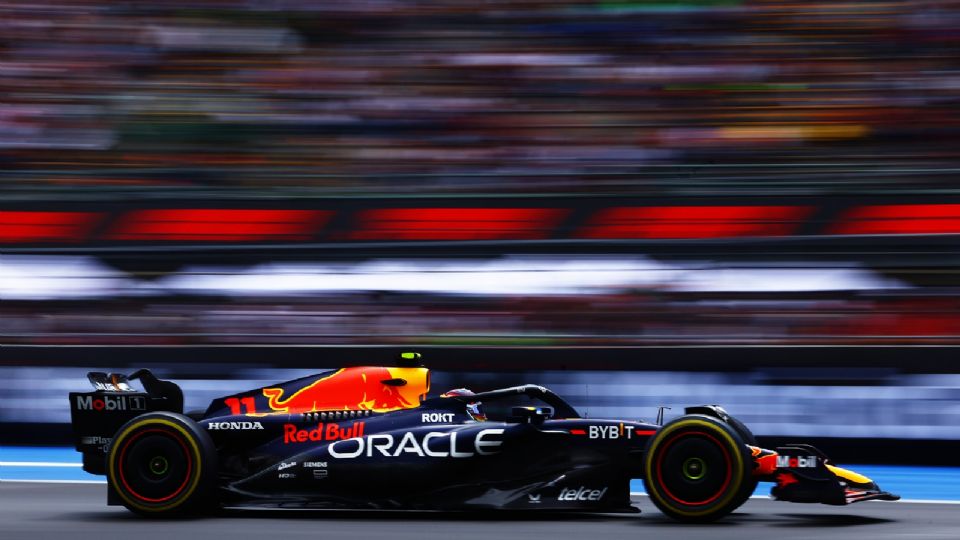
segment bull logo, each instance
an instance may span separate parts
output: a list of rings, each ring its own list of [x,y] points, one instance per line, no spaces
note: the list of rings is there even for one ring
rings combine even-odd
[[[418,407],[429,390],[429,370],[425,368],[352,367],[341,369],[298,390],[288,397],[284,397],[284,388],[265,388],[261,391],[268,400],[268,405],[273,411],[293,413],[339,410],[367,410],[375,412],[384,412]]]

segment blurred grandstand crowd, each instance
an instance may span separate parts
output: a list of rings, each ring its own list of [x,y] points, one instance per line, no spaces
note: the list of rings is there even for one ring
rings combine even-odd
[[[585,345],[782,344],[960,344],[960,299],[955,297],[886,295],[882,294],[682,294],[651,291],[614,294],[563,296],[473,296],[375,293],[247,298],[233,301],[222,298],[123,299],[46,302],[41,303],[6,301],[0,316],[1,339],[6,343],[45,345],[70,344],[246,344],[250,343],[305,344]]]
[[[173,198],[185,204],[241,196],[292,198],[329,195],[510,194],[576,193],[684,196],[707,195],[934,194],[956,191],[960,140],[960,3],[953,1],[605,0],[351,0],[340,2],[293,0],[165,0],[161,1],[11,0],[0,4],[0,201],[119,200],[139,193]],[[792,292],[788,282],[764,292],[685,292],[656,287],[570,294],[480,294],[361,291],[257,296],[102,295],[94,299],[9,299],[17,285],[0,271],[2,341],[12,343],[224,343],[256,341],[295,343],[735,343],[960,342],[960,289],[948,268],[943,287],[892,291],[874,289]],[[78,274],[61,289],[79,288],[89,277]],[[954,223],[940,213],[929,219]]]
[[[609,191],[651,193],[883,191],[954,188],[958,160],[960,4],[951,1],[603,0],[353,0],[337,3],[300,0],[166,0],[162,1],[16,0],[0,4],[0,193],[77,195],[106,190],[245,190],[329,194],[343,193]]]

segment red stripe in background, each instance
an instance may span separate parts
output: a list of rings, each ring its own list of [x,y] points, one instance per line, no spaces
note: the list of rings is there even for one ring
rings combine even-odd
[[[812,209],[808,206],[669,206],[665,207],[616,207],[600,210],[576,236],[582,238],[605,239],[681,239],[704,238],[783,236],[793,234]]]
[[[199,242],[224,241],[240,242],[259,241],[299,241],[311,239],[334,213],[330,211],[302,210],[222,209],[150,209],[133,211],[122,216],[106,237],[111,240],[134,241],[195,241]]]
[[[569,210],[550,208],[403,208],[399,209],[378,209],[361,211],[358,217],[358,228],[348,236],[353,240],[511,240],[547,238]]]
[[[854,208],[845,213],[829,233],[840,235],[898,234],[960,234],[960,204],[915,204],[913,205],[873,205]]]
[[[0,243],[25,243],[30,242],[37,243],[78,242],[86,240],[92,228],[101,217],[102,213],[84,212],[9,211],[0,211]]]

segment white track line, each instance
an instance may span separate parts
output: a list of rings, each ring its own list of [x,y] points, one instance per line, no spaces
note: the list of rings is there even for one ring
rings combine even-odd
[[[902,499],[899,501],[893,501],[898,502],[918,504],[941,504],[960,505],[960,501],[952,500],[938,500],[916,499]],[[885,502],[883,501],[866,501],[869,502]]]
[[[19,479],[0,479],[0,483],[26,483],[49,484],[106,484],[107,480],[41,480]]]
[[[895,502],[917,504],[941,504],[960,505],[960,501],[956,500],[917,499],[902,499],[898,501],[863,501],[866,502]],[[770,500],[772,501],[776,500],[767,495],[754,495],[749,498],[751,499],[764,500]],[[644,492],[630,492],[630,496],[649,497],[649,495]]]
[[[78,467],[82,467],[82,464],[78,463],[62,462],[0,462],[0,467]]]

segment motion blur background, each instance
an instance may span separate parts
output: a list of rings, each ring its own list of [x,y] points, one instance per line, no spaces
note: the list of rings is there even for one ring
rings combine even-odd
[[[465,384],[479,390],[522,381],[552,385],[592,416],[654,417],[658,405],[724,404],[763,437],[820,439],[826,450],[867,460],[934,461],[948,454],[906,452],[911,448],[949,449],[960,437],[960,251],[960,91],[960,4],[950,1],[631,1],[195,0],[134,1],[38,0],[0,4],[0,343],[0,424],[5,444],[68,444],[67,391],[84,389],[86,370],[126,371],[146,366],[183,384],[190,407],[235,390],[340,365],[390,362],[399,350],[420,350],[435,369],[434,389]]]

